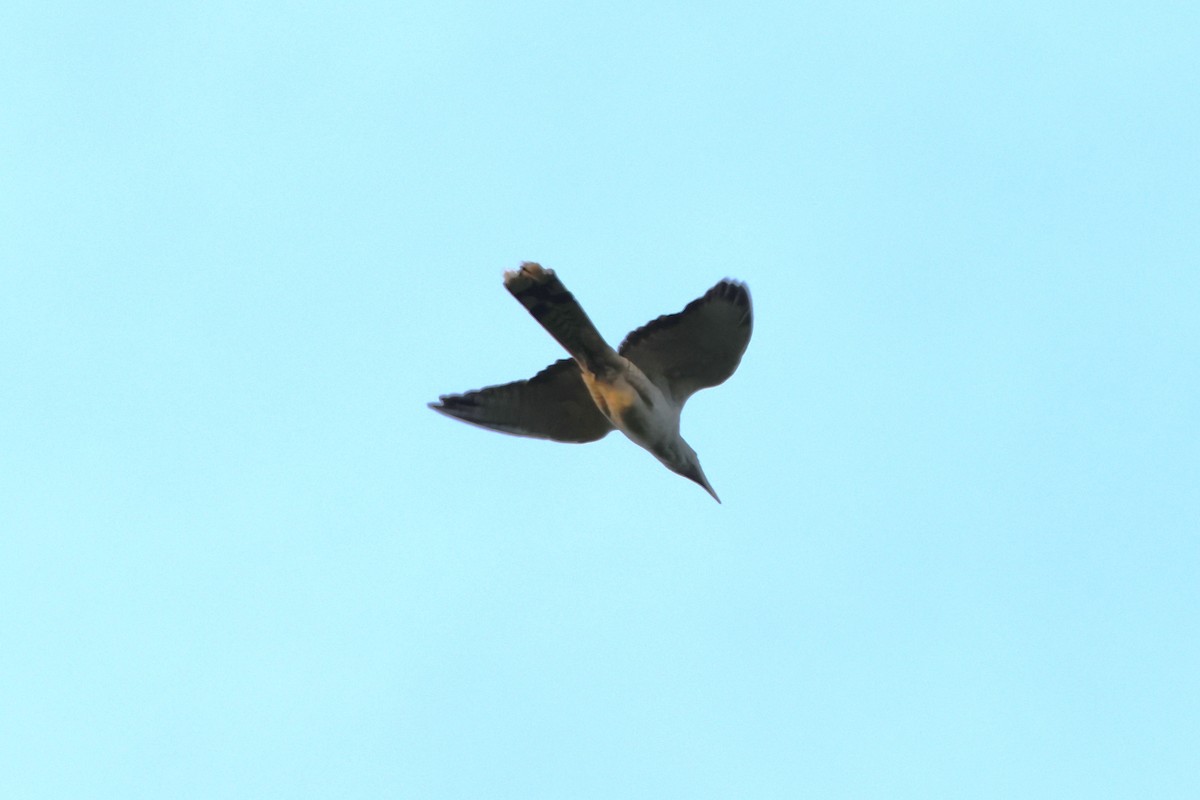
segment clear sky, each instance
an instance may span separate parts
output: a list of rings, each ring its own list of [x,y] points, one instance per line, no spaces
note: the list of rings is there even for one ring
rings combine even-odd
[[[4,798],[1196,798],[1200,792],[1200,13],[1194,3],[73,3],[14,2],[0,12],[0,790]],[[682,425],[723,505],[617,434],[583,447],[519,439],[464,426],[425,408],[436,396],[530,376],[564,353],[504,290],[500,273],[526,259],[554,268],[612,342],[657,315],[677,311],[724,276],[746,281],[755,299],[755,335],[736,375],[690,401]]]

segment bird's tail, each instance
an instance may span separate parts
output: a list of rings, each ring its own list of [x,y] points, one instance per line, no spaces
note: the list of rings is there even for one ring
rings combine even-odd
[[[605,365],[617,360],[616,352],[608,345],[578,302],[552,271],[532,262],[524,262],[519,269],[505,272],[504,281],[506,288],[532,315],[575,359],[583,368],[593,373],[602,372]]]

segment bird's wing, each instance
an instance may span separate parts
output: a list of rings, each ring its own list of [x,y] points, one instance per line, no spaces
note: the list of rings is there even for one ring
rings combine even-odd
[[[594,441],[603,438],[613,427],[596,406],[583,382],[577,363],[571,359],[563,359],[552,364],[530,379],[485,388],[457,395],[444,395],[428,407],[448,416],[485,428],[514,435],[578,443]]]
[[[660,317],[629,334],[617,351],[634,363],[653,381],[681,405],[696,391],[718,385],[730,377],[737,367],[750,339],[752,330],[752,310],[749,292],[744,284],[724,279],[703,296],[688,304],[682,312]]]

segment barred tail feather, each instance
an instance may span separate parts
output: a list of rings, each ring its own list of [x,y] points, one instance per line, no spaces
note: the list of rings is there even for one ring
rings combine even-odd
[[[603,338],[579,303],[552,271],[532,262],[524,262],[519,269],[505,272],[504,281],[506,288],[581,366],[593,373],[600,372],[603,364],[614,362],[616,354]]]

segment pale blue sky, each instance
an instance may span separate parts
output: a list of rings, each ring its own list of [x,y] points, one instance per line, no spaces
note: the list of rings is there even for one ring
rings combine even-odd
[[[1197,798],[1200,786],[1200,14],[1192,3],[1055,4],[687,3],[322,4],[15,2],[0,12],[0,790],[4,798],[1064,798]],[[724,506],[618,435],[584,447],[517,439],[464,426],[425,409],[437,395],[530,376],[563,353],[502,288],[501,272],[528,258],[555,268],[612,342],[656,315],[676,311],[726,275],[750,285],[756,332],[737,375],[689,403],[683,426]]]

